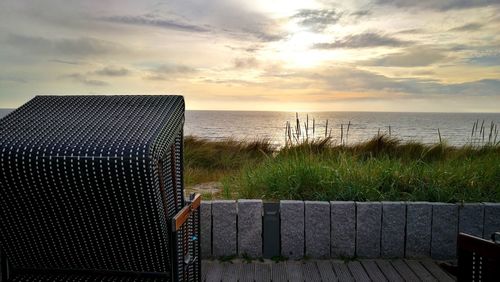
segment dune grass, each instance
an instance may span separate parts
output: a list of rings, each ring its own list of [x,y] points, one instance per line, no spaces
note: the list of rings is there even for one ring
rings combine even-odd
[[[468,202],[485,201],[500,202],[500,145],[492,145],[453,147],[445,144],[427,145],[415,142],[404,143],[385,135],[381,135],[362,143],[351,145],[335,145],[330,137],[291,144],[276,151],[267,141],[248,142],[228,140],[214,142],[192,137],[186,138],[185,160],[187,185],[205,181],[223,181],[223,191],[215,197],[224,198],[245,198],[319,200],[355,200],[359,201],[400,200],[454,202]]]
[[[192,136],[187,136],[184,140],[184,155],[185,177],[185,183],[187,187],[197,184],[207,182],[219,181],[226,176],[231,175],[239,171],[245,165],[253,165],[260,162],[274,151],[272,146],[267,140],[247,141],[238,141],[231,139],[225,139],[217,141],[212,141]]]
[[[396,139],[385,136],[378,136],[366,142],[351,146],[320,145],[307,143],[282,149],[274,158],[266,160],[256,166],[245,166],[238,175],[224,178],[225,196],[236,194],[240,198],[287,199],[314,200],[398,201],[400,200],[453,202],[500,201],[500,146],[488,146],[476,147],[468,146],[457,148],[439,144],[430,146],[417,143],[402,143]]]

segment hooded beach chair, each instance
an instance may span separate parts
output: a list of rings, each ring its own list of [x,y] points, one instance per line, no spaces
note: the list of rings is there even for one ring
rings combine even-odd
[[[186,202],[183,193],[183,143],[184,101],[181,96],[38,96],[0,120],[0,245],[2,260],[2,281],[201,281],[199,210],[200,196],[194,195]]]

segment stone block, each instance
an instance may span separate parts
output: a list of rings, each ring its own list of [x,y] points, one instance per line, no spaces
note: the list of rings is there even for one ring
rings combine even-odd
[[[468,234],[479,237],[483,237],[484,212],[484,205],[481,203],[466,203],[459,206],[459,232]]]
[[[337,258],[350,257],[355,257],[356,227],[356,209],[355,202],[351,201],[331,201],[330,206],[331,214],[330,218],[331,222],[331,257]]]
[[[330,258],[330,206],[329,202],[309,201],[305,201],[305,255],[314,258]]]
[[[280,221],[281,243],[281,252],[282,256],[292,259],[301,259],[304,255],[304,237],[305,239],[304,230],[304,201],[296,201],[284,200],[280,202]]]
[[[382,217],[382,204],[379,202],[356,202],[356,253],[358,257],[365,258],[373,258],[380,257],[380,252]]]
[[[262,256],[262,200],[238,200],[238,251],[239,255],[247,255],[253,258],[257,258]]]
[[[406,235],[406,245],[405,256],[409,258],[429,257],[430,253],[431,239],[432,206],[429,202],[427,202],[407,202],[407,215],[406,224],[407,228]]]
[[[406,202],[382,202],[382,222],[381,245],[381,256],[385,258],[404,258],[405,248],[405,239],[406,217]]]
[[[431,257],[434,259],[441,260],[456,259],[456,250],[458,230],[458,207],[456,204],[440,203],[433,203],[432,208],[432,219],[431,252]]]
[[[212,255],[215,257],[229,256],[237,254],[237,208],[235,200],[218,200],[216,201],[212,201]]]
[[[484,203],[484,227],[483,238],[487,239],[491,239],[491,234],[495,232],[500,232],[500,203]]]
[[[212,256],[212,216],[211,201],[202,201],[200,208],[200,216],[201,248],[202,258],[208,258]]]

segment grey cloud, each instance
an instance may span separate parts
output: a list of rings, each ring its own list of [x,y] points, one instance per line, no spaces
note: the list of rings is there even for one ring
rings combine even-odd
[[[500,79],[483,79],[481,80],[457,84],[452,84],[447,86],[449,89],[448,93],[451,94],[460,93],[458,94],[473,95],[477,95],[496,96],[500,95]]]
[[[74,80],[75,81],[85,85],[92,86],[98,86],[100,87],[109,85],[109,83],[100,80],[90,79],[85,75],[78,73],[71,73],[73,74],[64,75],[63,78],[69,78]]]
[[[441,50],[419,46],[420,47],[414,47],[398,53],[390,54],[380,58],[364,62],[362,62],[366,65],[380,66],[397,67],[410,67],[427,66],[440,61],[446,58],[446,56]]]
[[[491,54],[474,57],[468,59],[468,63],[469,62],[473,64],[485,66],[500,66],[500,53],[496,54]]]
[[[252,9],[252,5],[243,4],[239,1],[223,0],[199,1],[201,0],[184,0],[182,1],[172,1],[165,5],[167,12],[175,11],[175,14],[187,19],[196,19],[196,22],[207,23],[212,29],[215,35],[233,38],[237,40],[255,42],[255,41],[268,42],[281,40],[288,35],[283,31],[279,22],[273,19],[266,14]]]
[[[127,69],[107,66],[102,68],[95,71],[91,71],[84,73],[73,73],[61,76],[61,78],[71,79],[82,84],[90,86],[108,86],[109,84],[108,82],[101,80],[90,78],[93,76],[97,76],[116,77],[125,76],[131,72]]]
[[[471,23],[450,29],[449,31],[458,31],[462,32],[471,31],[475,31],[481,29],[484,25],[480,23]]]
[[[102,1],[66,1],[58,0],[56,1],[29,1],[29,4],[22,1],[10,1],[5,5],[17,13],[22,14],[25,18],[19,20],[24,23],[32,23],[56,26],[61,29],[70,29],[77,32],[98,31],[103,30],[119,32],[128,32],[123,30],[123,26],[147,26],[209,36],[233,37],[237,39],[248,41],[260,41],[264,42],[282,40],[286,35],[281,28],[281,20],[275,20],[267,14],[258,10],[255,6],[231,0],[216,0],[206,1],[194,0],[172,1],[136,1],[132,4],[109,5]],[[0,13],[5,10],[2,6]],[[1,5],[7,1],[0,1]]]
[[[247,58],[236,58],[234,61],[234,68],[239,69],[243,69],[254,68],[258,66],[259,64],[259,63],[255,58],[251,57]]]
[[[260,27],[258,25],[251,27],[245,27],[241,29],[228,29],[224,28],[216,32],[239,40],[248,41],[252,41],[257,40],[263,42],[270,42],[279,41],[283,39],[287,36],[285,33],[280,33],[267,31],[265,27]]]
[[[230,50],[237,51],[243,51],[249,53],[254,53],[259,50],[261,49],[261,47],[257,45],[251,46],[241,47],[237,47],[229,45],[225,45],[225,47],[229,48]]]
[[[96,71],[95,70],[95,74],[103,76],[113,76],[111,77],[125,76],[131,72],[128,69],[124,68],[120,68],[110,67],[108,66]]]
[[[421,29],[407,29],[399,31],[395,34],[411,34],[422,33],[426,31],[422,29]]]
[[[336,41],[329,43],[320,43],[314,44],[314,48],[319,49],[326,49],[349,48],[355,49],[360,48],[377,47],[384,46],[396,47],[405,46],[411,43],[410,41],[406,41],[398,39],[393,37],[372,32],[364,33],[353,35],[348,36]]]
[[[461,44],[455,44],[457,45],[450,46],[449,49],[451,51],[464,51],[473,49],[473,47],[469,45]]]
[[[349,15],[356,17],[362,17],[371,15],[371,11],[369,10],[360,10],[353,12]]]
[[[64,60],[58,59],[52,59],[50,60],[49,61],[49,62],[53,62],[62,64],[73,65],[80,65],[84,63],[77,61]]]
[[[499,5],[500,1],[496,0],[422,0],[418,1],[412,0],[377,0],[377,4],[383,4],[390,5],[402,8],[416,8],[427,9],[440,10],[447,11],[445,10],[463,9],[481,7],[493,5]]]
[[[479,57],[489,55],[498,55],[500,48],[500,40],[483,40],[468,44],[451,44],[447,47],[449,51],[471,51],[477,55],[473,57]]]
[[[183,22],[177,19],[170,18],[166,18],[150,14],[134,16],[114,16],[103,18],[103,20],[118,23],[137,25],[152,26],[174,30],[188,32],[199,32],[204,33],[210,31],[210,28],[206,26],[202,26]]]
[[[92,86],[106,86],[110,84],[106,82],[105,81],[89,79],[85,79],[85,80],[80,81],[84,84]]]
[[[23,50],[32,54],[44,54],[63,55],[86,56],[98,55],[114,53],[123,51],[125,49],[119,45],[112,42],[88,37],[82,37],[74,39],[72,38],[66,38],[50,39],[42,37],[27,36],[23,35],[9,34],[6,38],[5,43],[15,48]]]
[[[27,82],[26,79],[12,76],[0,76],[0,81],[9,82],[21,83],[25,83]]]
[[[348,68],[331,68],[322,70],[320,73],[297,73],[293,75],[317,81],[325,82],[327,90],[331,91],[358,92],[389,92],[404,93],[410,95],[424,96],[433,95],[447,95],[452,96],[456,95],[469,96],[493,96],[500,95],[500,79],[486,79],[462,83],[447,84],[434,80],[415,78],[393,78],[371,72],[364,70]]]
[[[154,70],[153,71],[157,73],[169,74],[176,73],[189,73],[194,72],[197,70],[196,69],[189,66],[182,65],[164,64],[154,68]]]
[[[255,85],[259,85],[259,83],[252,81],[245,80],[239,79],[204,79],[203,81],[207,83],[221,84],[234,85],[248,85],[246,86]]]
[[[148,80],[167,80],[171,79],[180,75],[184,75],[197,72],[196,69],[189,66],[172,64],[163,64],[155,67],[149,70],[149,72],[144,78]]]
[[[155,81],[155,80],[159,81],[163,80],[167,80],[169,79],[168,77],[164,75],[153,74],[149,74],[145,76],[144,75],[144,79],[151,80]]]
[[[233,25],[229,24],[219,25],[218,23],[214,23],[214,25],[204,24],[193,24],[188,22],[184,17],[172,16],[162,16],[151,14],[144,14],[146,15],[130,16],[114,16],[103,18],[101,19],[110,22],[133,25],[150,26],[179,31],[204,34],[209,33],[215,35],[227,36],[246,41],[255,40],[266,42],[278,41],[284,38],[287,35],[277,32],[273,32],[270,27],[270,20],[260,20],[256,17],[255,22],[245,25]]]
[[[203,81],[207,83],[219,84],[223,84],[230,87],[233,86],[253,86],[260,87],[268,89],[277,89],[281,90],[286,89],[306,89],[311,87],[312,82],[294,81],[257,81],[259,82],[249,80],[237,79],[204,79]]]
[[[342,16],[342,14],[334,10],[328,9],[320,9],[316,10],[308,9],[302,9],[297,12],[292,18],[298,19],[299,24],[304,25],[302,26],[308,27],[315,31],[322,31],[330,25],[332,25],[338,22]]]
[[[423,76],[431,75],[435,75],[435,72],[430,70],[418,70],[420,71],[416,71],[410,72],[414,75],[425,75]]]
[[[320,78],[325,81],[331,90],[342,91],[359,91],[363,92],[378,91],[401,92],[409,92],[414,93],[419,92],[419,89],[410,83],[394,79],[367,71],[357,69],[339,68],[337,69],[331,69],[319,75],[315,73],[315,76]]]

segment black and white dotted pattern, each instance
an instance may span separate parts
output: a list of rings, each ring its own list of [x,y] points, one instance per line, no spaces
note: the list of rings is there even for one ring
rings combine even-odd
[[[169,250],[170,217],[184,206],[182,176],[182,132],[184,120],[184,99],[180,96],[38,96],[0,120],[0,246],[13,269],[70,269],[151,272],[169,272],[171,265]],[[32,281],[29,275],[21,281]]]
[[[162,282],[166,279],[156,278],[148,278],[126,277],[107,276],[99,275],[86,276],[76,275],[56,275],[44,274],[42,275],[19,275],[13,278],[11,282],[38,282],[42,281],[59,282],[65,282],[69,281],[76,282],[117,282],[115,281],[124,282]]]

